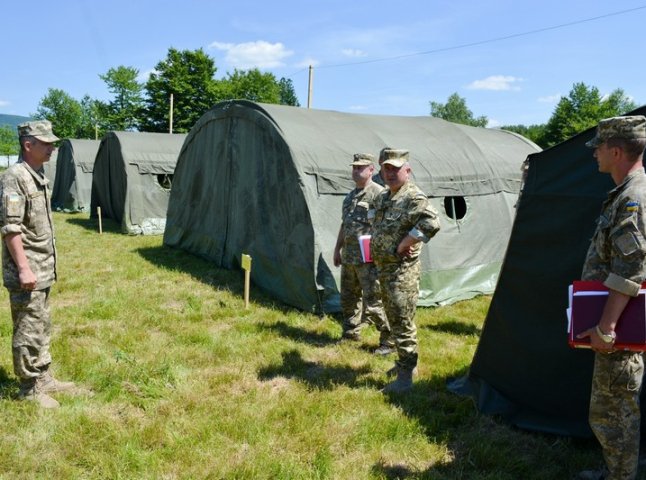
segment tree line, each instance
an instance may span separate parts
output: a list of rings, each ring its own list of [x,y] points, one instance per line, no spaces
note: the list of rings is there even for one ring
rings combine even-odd
[[[526,125],[507,125],[499,128],[520,134],[545,149],[562,142],[571,137],[595,125],[602,119],[621,115],[637,108],[636,104],[626,95],[622,89],[617,89],[606,96],[602,96],[597,88],[581,82],[574,84],[567,97],[561,97],[550,118],[545,124]],[[430,112],[431,116],[457,123],[479,127],[485,127],[488,123],[488,118],[484,116],[475,117],[473,113],[467,106],[465,99],[455,93],[449,96],[446,103],[430,102]]]
[[[198,119],[217,102],[232,99],[244,99],[267,103],[300,106],[291,80],[284,78],[277,79],[273,74],[260,72],[258,68],[229,72],[221,79],[214,78],[217,71],[214,59],[202,50],[181,50],[170,48],[165,59],[161,60],[145,82],[138,81],[141,72],[134,67],[118,66],[99,76],[106,84],[112,99],[105,102],[86,95],[78,101],[61,89],[51,87],[40,101],[36,112],[29,115],[36,119],[47,119],[52,122],[54,133],[61,138],[100,138],[108,131],[131,131],[168,132],[170,127],[170,98],[173,94],[173,133],[187,133]],[[9,155],[18,153],[17,133],[10,127],[0,127],[0,154]]]
[[[55,135],[61,138],[100,138],[108,131],[133,131],[168,132],[170,125],[170,97],[173,96],[173,133],[187,133],[200,117],[217,102],[232,99],[243,99],[267,103],[300,106],[291,80],[284,78],[277,79],[273,74],[260,72],[258,68],[229,72],[221,79],[214,78],[217,71],[214,59],[202,50],[180,50],[169,48],[166,58],[160,61],[144,83],[139,81],[140,71],[134,67],[118,66],[99,76],[106,84],[112,99],[104,102],[86,95],[78,101],[61,89],[50,88],[40,102],[36,112],[31,114],[32,118],[52,120]],[[574,84],[568,96],[561,98],[547,123],[534,125],[507,125],[499,128],[519,133],[545,149],[595,125],[603,118],[620,115],[636,108],[636,104],[620,89],[614,90],[610,95],[602,96],[597,88],[581,82]],[[446,103],[430,102],[430,115],[457,123],[481,127],[487,127],[487,116],[474,117],[464,98],[455,93],[449,96]],[[19,149],[15,129],[0,126],[0,155],[16,155]]]

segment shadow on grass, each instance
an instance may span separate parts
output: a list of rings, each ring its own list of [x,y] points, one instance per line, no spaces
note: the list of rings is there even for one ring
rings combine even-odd
[[[339,340],[338,337],[334,337],[327,333],[321,333],[309,331],[302,328],[292,326],[283,321],[279,321],[270,325],[264,325],[263,327],[278,334],[283,337],[288,338],[303,343],[314,346],[323,347],[331,345],[335,343]]]
[[[16,391],[19,387],[19,382],[17,378],[13,376],[11,376],[7,370],[0,366],[0,398],[11,398]]]
[[[314,389],[332,390],[339,385],[346,385],[352,388],[359,387],[366,387],[380,386],[376,382],[358,379],[372,371],[369,366],[358,368],[347,366],[326,366],[320,363],[305,360],[297,349],[282,352],[282,364],[266,367],[259,370],[258,377],[264,381],[277,377],[292,378],[297,380]]]
[[[165,245],[155,247],[145,247],[134,250],[151,264],[175,271],[187,273],[197,280],[218,289],[227,291],[239,297],[244,296],[244,275],[242,270],[230,270],[218,267],[207,260],[180,249],[176,249]],[[279,302],[272,298],[258,287],[254,285],[251,292],[252,296],[251,301],[255,304],[285,313],[292,312],[296,309]]]
[[[467,335],[475,335],[479,336],[482,332],[481,328],[475,325],[467,324],[457,321],[450,321],[437,324],[429,324],[424,326],[423,328],[439,332],[462,336]]]
[[[89,218],[87,213],[70,213],[65,215],[65,222],[78,226],[90,231],[97,232],[99,231],[99,224],[97,218]],[[119,223],[109,218],[102,218],[102,231],[108,233],[121,233],[121,227]]]

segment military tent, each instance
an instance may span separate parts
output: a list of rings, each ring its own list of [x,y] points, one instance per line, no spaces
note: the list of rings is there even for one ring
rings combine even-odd
[[[332,255],[340,223],[342,198],[354,187],[349,164],[355,152],[377,153],[385,146],[409,149],[416,183],[429,195],[441,215],[442,230],[423,251],[420,305],[436,305],[493,291],[511,226],[520,182],[521,166],[528,154],[540,150],[533,143],[510,132],[457,125],[435,118],[361,115],[230,100],[213,106],[192,128],[180,153],[170,200],[164,243],[205,257],[226,268],[237,266],[242,252],[253,258],[252,281],[285,303],[309,311],[334,311],[339,309],[338,286],[339,270],[333,266]]]
[[[121,224],[123,231],[129,234],[163,234],[168,203],[173,175],[179,152],[186,135],[182,134],[149,133],[135,132],[108,132],[101,141],[94,165],[91,196],[91,214],[96,217],[97,207],[101,207],[102,216],[111,218]]]
[[[527,429],[574,436],[587,436],[591,434],[587,421],[593,354],[590,350],[569,348],[566,335],[567,327],[568,285],[580,278],[583,264],[603,201],[615,185],[609,175],[600,173],[592,151],[583,144],[594,136],[596,129],[592,128],[545,151],[529,155],[529,168],[500,275],[468,375],[452,383],[449,388],[457,392],[472,395],[481,413],[501,415],[513,424]],[[646,115],[646,106],[632,113]]]
[[[52,194],[52,209],[69,212],[89,212],[91,200],[92,174],[96,155],[100,144],[99,140],[79,139],[65,139],[60,143],[56,164],[56,180]]]
[[[56,173],[57,159],[59,150],[57,147],[52,153],[49,161],[43,164],[43,170],[45,177],[49,180],[49,184],[50,192],[54,188],[55,184]]]

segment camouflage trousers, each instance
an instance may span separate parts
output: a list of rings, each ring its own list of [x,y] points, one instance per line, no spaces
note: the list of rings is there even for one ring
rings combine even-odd
[[[644,368],[643,353],[629,352],[616,352],[612,354],[603,354],[597,353],[595,357],[590,404],[589,423],[602,448],[604,459],[609,472],[608,480],[630,480],[636,477],[638,465],[640,434],[640,404],[639,400]]]
[[[418,352],[417,331],[414,319],[419,292],[420,262],[418,260],[411,262],[377,264],[386,314],[392,332],[392,338],[394,339],[398,355],[397,365],[403,369],[412,370],[416,367],[418,359]]]
[[[352,335],[359,333],[363,323],[370,322],[381,332],[382,341],[388,341],[390,334],[390,327],[383,306],[381,298],[381,290],[375,265],[371,263],[364,263],[360,264],[343,264],[341,270],[341,305],[343,317],[343,332]]]
[[[50,347],[50,340],[51,322],[49,304],[50,287],[43,290],[29,291],[21,289],[17,290],[9,290],[10,303],[13,322],[13,332],[12,347],[14,371],[17,377],[24,382],[39,377],[47,371],[51,362]]]

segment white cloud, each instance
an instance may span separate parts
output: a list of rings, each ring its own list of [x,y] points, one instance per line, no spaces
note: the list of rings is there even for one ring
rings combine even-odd
[[[210,44],[208,48],[213,48],[227,52],[224,60],[235,68],[247,69],[252,68],[274,68],[284,66],[283,60],[292,55],[293,51],[287,50],[282,43],[271,43],[262,41],[248,42],[236,44],[219,42],[215,41]]]
[[[540,97],[539,96],[538,101],[542,103],[548,103],[552,104],[556,103],[560,100],[561,96],[560,94],[553,94],[555,95],[551,95]]]
[[[0,100],[0,107],[4,107],[10,105],[10,101]]]
[[[466,88],[476,90],[492,90],[496,91],[511,90],[521,90],[516,84],[524,79],[518,77],[498,75],[494,75],[480,80],[476,80],[467,86]]]
[[[145,71],[140,71],[136,79],[138,82],[142,83],[146,83],[149,79],[150,75],[154,73],[159,73],[154,69],[150,69]]]
[[[363,51],[359,49],[353,49],[345,48],[347,49],[342,49],[342,54],[348,57],[357,58],[361,57],[365,57],[367,54]]]
[[[488,121],[486,127],[489,128],[496,128],[501,126],[501,122],[497,120],[493,119],[488,119]]]
[[[349,108],[349,110],[354,111],[366,111],[367,109],[367,107],[363,105],[351,105]]]

